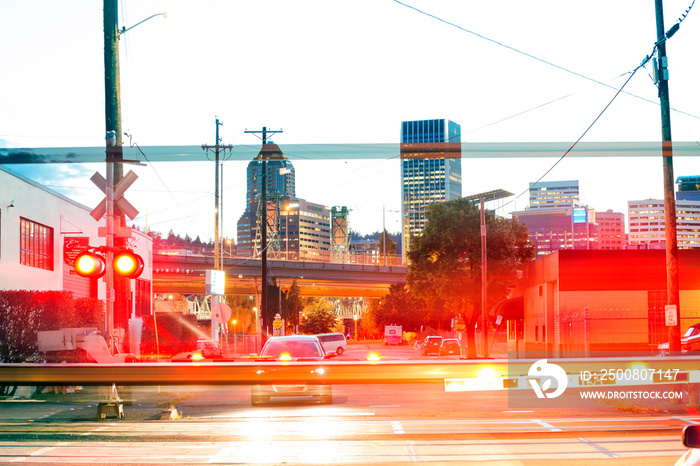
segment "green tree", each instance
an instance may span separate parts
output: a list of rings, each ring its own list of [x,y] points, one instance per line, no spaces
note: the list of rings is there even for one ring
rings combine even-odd
[[[425,306],[421,299],[414,297],[403,285],[391,284],[389,293],[383,297],[381,301],[378,305],[369,307],[367,314],[372,325],[383,334],[383,326],[393,324],[402,325],[404,331],[417,331],[424,322],[425,316]]]
[[[379,240],[379,251],[380,257],[384,257],[384,249],[386,244],[386,255],[397,255],[397,249],[396,244],[389,234],[386,229],[380,234]]]
[[[431,303],[442,299],[452,316],[461,314],[467,326],[468,357],[476,358],[475,337],[475,325],[481,315],[481,278],[482,268],[480,211],[474,201],[459,199],[451,202],[430,205],[426,213],[427,225],[421,236],[412,237],[407,282],[413,293]],[[535,249],[528,241],[527,228],[513,220],[496,217],[490,213],[485,213],[487,253],[487,309],[507,296],[508,289],[515,284],[518,270],[535,256]]]
[[[294,280],[291,285],[287,293],[283,297],[282,316],[287,324],[288,328],[293,330],[295,324],[299,323],[298,314],[304,310],[304,301],[300,294],[301,292],[296,280]]]
[[[306,308],[304,312],[304,321],[302,327],[303,332],[307,334],[314,334],[329,333],[336,325],[337,316],[334,311],[333,303],[327,300],[321,300],[313,303]]]

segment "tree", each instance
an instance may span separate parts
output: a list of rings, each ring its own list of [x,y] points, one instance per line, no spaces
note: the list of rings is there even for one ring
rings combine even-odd
[[[443,300],[453,316],[461,314],[467,326],[468,357],[476,357],[474,332],[475,326],[481,315],[481,246],[480,211],[474,201],[459,199],[452,202],[430,205],[426,213],[427,225],[421,236],[412,237],[407,282],[413,293],[429,302]],[[487,253],[487,309],[506,297],[509,288],[514,286],[518,270],[535,256],[535,249],[528,241],[527,228],[513,220],[496,217],[490,213],[485,213]]]
[[[313,303],[304,310],[304,321],[302,327],[304,333],[309,334],[314,334],[329,333],[335,327],[337,317],[334,311],[333,304],[327,300],[322,300]]]
[[[389,234],[386,229],[381,233],[379,240],[379,251],[380,257],[384,257],[384,248],[386,244],[386,255],[397,255],[397,249],[396,244]]]
[[[295,324],[299,323],[299,317],[298,319],[299,312],[302,312],[304,308],[304,304],[303,299],[300,294],[300,289],[295,279],[293,281],[287,293],[283,298],[283,307],[282,316],[287,324],[293,331]]]
[[[383,326],[393,324],[402,325],[405,331],[417,331],[423,323],[425,318],[424,303],[407,291],[403,285],[391,284],[389,293],[382,298],[381,303],[376,306],[372,306],[368,311],[368,315],[370,315],[370,321],[376,329],[383,333]]]

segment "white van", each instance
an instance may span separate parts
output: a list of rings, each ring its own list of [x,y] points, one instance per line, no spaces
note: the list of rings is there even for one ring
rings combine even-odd
[[[335,351],[337,355],[342,355],[347,349],[347,343],[345,335],[341,333],[330,333],[328,334],[321,334],[315,335],[319,340],[323,347],[324,351]]]

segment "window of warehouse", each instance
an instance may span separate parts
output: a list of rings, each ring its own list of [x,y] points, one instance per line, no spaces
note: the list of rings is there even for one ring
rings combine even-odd
[[[52,271],[54,270],[53,243],[53,237],[54,233],[53,228],[40,224],[24,218],[20,218],[20,264],[41,269]]]

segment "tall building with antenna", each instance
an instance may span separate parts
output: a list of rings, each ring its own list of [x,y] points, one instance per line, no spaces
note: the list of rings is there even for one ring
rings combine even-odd
[[[258,155],[248,165],[247,170],[246,207],[237,224],[238,254],[242,256],[253,256],[255,248],[256,230],[258,216],[261,211],[260,206],[260,199],[262,188],[263,160],[266,160],[266,183],[268,203],[274,203],[279,204],[279,200],[283,198],[295,198],[295,170],[291,162],[284,155],[277,144],[264,144]]]
[[[461,125],[446,119],[403,121],[401,127],[401,137],[402,217],[403,221],[402,250],[405,256],[410,248],[410,236],[421,234],[426,224],[425,213],[429,205],[456,199],[462,197],[461,154]]]

